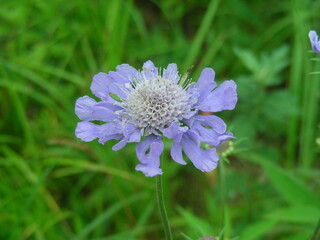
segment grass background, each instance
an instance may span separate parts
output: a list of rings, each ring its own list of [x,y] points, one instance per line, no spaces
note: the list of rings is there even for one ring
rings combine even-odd
[[[217,81],[234,78],[238,85],[239,101],[236,110],[217,114],[225,119],[229,128],[237,137],[217,170],[203,174],[191,165],[181,166],[171,161],[168,154],[163,162],[165,197],[175,239],[198,239],[204,236],[219,236],[223,239],[267,239],[294,240],[311,239],[320,215],[319,124],[319,57],[311,49],[308,37],[309,29],[320,30],[319,20],[320,2],[307,0],[278,1],[212,0],[171,0],[153,1],[133,0],[84,1],[0,0],[0,239],[16,240],[23,239],[88,239],[93,240],[164,239],[155,199],[155,179],[146,177],[133,169],[138,162],[133,144],[118,152],[111,151],[112,141],[103,146],[96,142],[84,143],[75,138],[74,130],[78,120],[74,113],[74,102],[79,96],[91,95],[89,88],[93,74],[114,70],[118,64],[126,62],[139,69],[145,60],[150,59],[161,68],[172,62],[177,63],[181,74],[194,64],[190,77],[196,80],[203,67],[215,68]],[[168,140],[166,147],[167,153],[171,144]]]

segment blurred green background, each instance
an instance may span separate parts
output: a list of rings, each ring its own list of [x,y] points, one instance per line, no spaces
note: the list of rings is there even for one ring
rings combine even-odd
[[[146,60],[150,59],[160,68],[172,62],[177,63],[182,74],[192,65],[191,77],[196,80],[203,67],[215,68],[217,81],[234,79],[238,85],[239,100],[236,110],[219,113],[237,137],[217,170],[209,173],[201,173],[190,164],[183,166],[174,163],[169,156],[170,141],[166,142],[166,158],[163,162],[165,197],[175,239],[198,239],[204,236],[218,236],[222,239],[262,239],[293,240],[312,239],[320,214],[319,113],[320,59],[311,49],[307,33],[312,29],[320,31],[320,1],[300,0],[285,1],[205,0],[134,0],[82,1],[0,0],[0,239],[10,240],[31,239],[113,240],[122,239],[164,239],[155,198],[155,179],[146,177],[133,169],[138,162],[135,153],[135,144],[130,144],[119,152],[113,152],[110,147],[116,142],[109,142],[103,146],[95,142],[83,143],[73,135],[78,120],[74,113],[74,104],[77,98],[84,95],[92,96],[89,88],[93,74],[114,70],[118,64],[127,63],[139,69]]]

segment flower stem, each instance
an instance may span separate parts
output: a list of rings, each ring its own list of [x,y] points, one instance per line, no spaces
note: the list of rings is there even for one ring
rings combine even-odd
[[[165,233],[166,240],[172,240],[172,235],[170,226],[167,215],[166,210],[164,203],[163,194],[162,179],[162,175],[157,175],[156,178],[156,186],[157,200],[159,208],[162,221]]]
[[[221,195],[221,199],[223,204],[224,228],[223,238],[221,239],[229,239],[231,231],[231,221],[229,211],[227,194],[226,177],[226,172],[225,165],[227,158],[221,156],[221,160],[219,161],[220,179]]]

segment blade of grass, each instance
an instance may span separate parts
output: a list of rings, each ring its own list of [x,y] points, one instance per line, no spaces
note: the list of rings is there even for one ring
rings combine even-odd
[[[243,230],[240,236],[240,240],[254,240],[261,239],[262,235],[266,233],[272,229],[277,223],[277,221],[271,220],[262,220],[255,223],[249,225],[244,229]]]
[[[320,84],[320,75],[309,75],[304,82],[305,87],[304,87],[302,107],[303,112],[302,114],[301,139],[300,156],[299,154],[300,161],[302,166],[307,169],[311,168],[315,160],[316,138],[316,133],[315,129],[317,128],[319,113],[319,101],[318,96],[319,98]],[[320,68],[319,61],[314,63],[315,70]]]
[[[84,171],[89,171],[87,170],[93,171],[100,172],[120,177],[143,185],[152,189],[153,189],[153,185],[148,183],[145,179],[145,178],[138,177],[133,174],[117,169],[106,166],[102,164],[91,163],[81,159],[75,159],[59,158],[55,158],[53,159],[45,159],[44,161],[48,164],[52,164],[65,165],[70,167],[79,168],[83,170]]]
[[[125,200],[114,204],[97,217],[91,222],[85,226],[83,230],[79,233],[72,239],[75,240],[87,239],[88,235],[96,228],[101,227],[102,224],[106,224],[106,221],[111,218],[114,214],[121,210],[125,205],[131,204],[146,197],[146,193],[139,193],[129,197]]]
[[[204,41],[206,35],[210,29],[211,24],[216,14],[220,1],[221,0],[211,0],[211,1],[203,18],[200,25],[199,30],[198,30],[189,50],[185,60],[183,68],[186,69],[195,63],[195,61],[197,57],[201,50],[201,47]]]
[[[310,25],[307,20],[305,12],[309,10],[305,9],[308,5],[307,1],[302,2],[298,0],[292,0],[289,7],[292,18],[292,23],[295,30],[293,40],[294,38],[293,46],[291,63],[289,88],[290,92],[296,96],[298,101],[303,110],[302,97],[302,92],[303,86],[307,82],[303,80],[309,70],[309,64],[305,61],[303,61],[305,54],[306,50],[304,46],[306,46],[307,36],[307,32],[306,27]],[[296,160],[297,152],[298,137],[300,131],[299,120],[300,122],[299,116],[292,116],[288,124],[287,133],[287,143],[286,150],[287,154],[286,161],[286,166],[291,168]],[[300,159],[300,164],[304,166],[304,160]]]
[[[124,52],[125,46],[125,41],[128,29],[130,17],[130,14],[132,6],[132,0],[126,1],[114,0],[110,6],[108,19],[106,21],[108,22],[109,36],[107,48],[106,61],[109,68],[113,68],[120,63]]]

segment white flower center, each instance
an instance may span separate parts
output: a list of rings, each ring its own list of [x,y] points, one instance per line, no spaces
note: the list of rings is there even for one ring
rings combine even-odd
[[[160,77],[143,81],[138,83],[127,98],[123,101],[123,106],[125,110],[123,117],[127,120],[137,125],[138,127],[148,129],[157,129],[169,126],[172,122],[182,119],[184,114],[190,112],[190,104],[188,103],[189,95],[181,86],[170,80]]]

